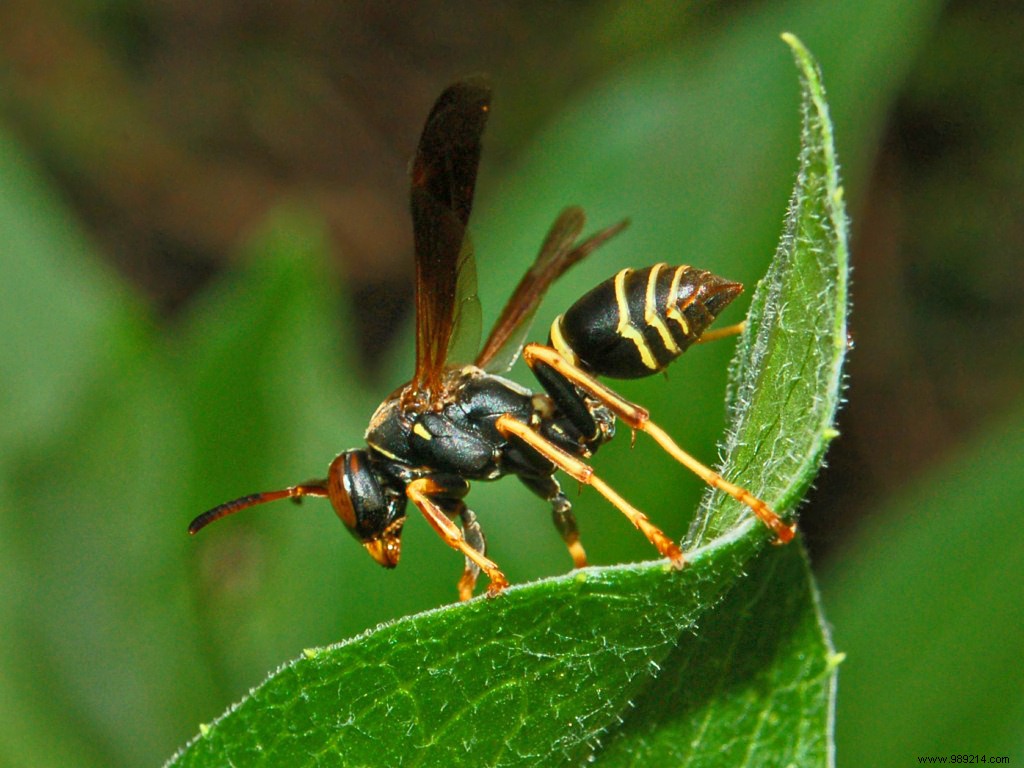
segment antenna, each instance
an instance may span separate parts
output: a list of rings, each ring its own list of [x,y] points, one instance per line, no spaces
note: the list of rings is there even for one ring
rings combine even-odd
[[[201,514],[190,523],[188,529],[189,535],[194,535],[208,525],[217,520],[252,506],[288,498],[298,499],[305,496],[328,497],[328,492],[325,481],[313,483],[301,484],[284,489],[247,495],[217,506]]]

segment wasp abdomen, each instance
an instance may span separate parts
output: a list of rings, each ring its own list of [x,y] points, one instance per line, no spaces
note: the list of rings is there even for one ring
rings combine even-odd
[[[742,290],[742,285],[693,267],[658,264],[641,270],[624,269],[583,296],[551,325],[549,342],[562,356],[588,372],[613,378],[638,378],[661,371],[697,340],[718,315]]]

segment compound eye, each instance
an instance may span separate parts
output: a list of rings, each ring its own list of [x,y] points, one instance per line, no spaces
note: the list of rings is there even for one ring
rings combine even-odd
[[[394,494],[386,495],[368,453],[363,450],[349,450],[336,457],[329,470],[327,482],[328,495],[337,515],[358,541],[365,542],[380,538],[387,528],[402,511],[396,507]],[[404,496],[399,496],[399,500],[404,500]]]
[[[328,495],[335,512],[346,528],[355,533],[358,526],[357,517],[351,496],[349,492],[350,484],[348,480],[350,473],[362,471],[359,457],[355,451],[350,451],[338,455],[332,462],[329,468],[327,481]]]

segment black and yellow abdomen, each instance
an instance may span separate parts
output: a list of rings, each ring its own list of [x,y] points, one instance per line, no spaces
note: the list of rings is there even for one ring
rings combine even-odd
[[[698,339],[717,316],[742,290],[742,285],[693,267],[658,264],[641,270],[624,269],[583,296],[551,325],[549,342],[563,357],[588,372],[613,378],[639,378],[661,371]]]

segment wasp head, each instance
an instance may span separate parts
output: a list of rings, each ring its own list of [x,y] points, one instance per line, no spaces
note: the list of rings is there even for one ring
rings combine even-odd
[[[376,467],[365,450],[349,450],[337,456],[330,466],[327,481],[328,496],[337,515],[349,531],[378,563],[387,568],[393,568],[398,564],[401,551],[401,534],[405,519],[406,497],[391,478]]]

